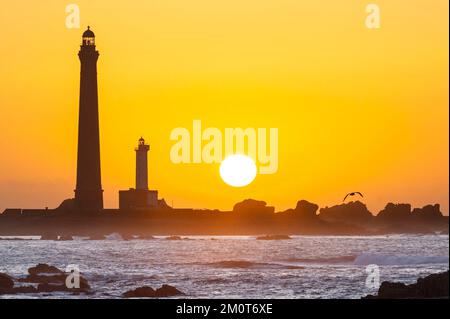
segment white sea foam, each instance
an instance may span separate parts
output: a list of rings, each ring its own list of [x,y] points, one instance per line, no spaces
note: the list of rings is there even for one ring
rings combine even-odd
[[[104,237],[108,240],[123,240],[123,237],[118,233],[112,233]]]
[[[449,264],[449,256],[423,256],[401,255],[392,255],[378,254],[364,253],[357,256],[353,263],[356,265],[367,265],[371,264],[382,265],[410,265],[433,264]]]

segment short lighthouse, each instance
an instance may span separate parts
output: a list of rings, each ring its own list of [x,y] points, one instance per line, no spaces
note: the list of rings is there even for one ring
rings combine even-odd
[[[135,188],[138,190],[148,190],[148,166],[147,162],[148,162],[147,156],[149,149],[149,145],[145,144],[145,140],[141,137],[138,142],[138,146],[135,150],[136,154],[136,183]]]
[[[158,207],[158,192],[155,190],[148,190],[148,152],[150,148],[142,136],[138,141],[138,145],[135,149],[136,159],[135,184],[135,188],[131,188],[128,190],[119,191],[119,208],[123,210],[130,210],[154,208]]]

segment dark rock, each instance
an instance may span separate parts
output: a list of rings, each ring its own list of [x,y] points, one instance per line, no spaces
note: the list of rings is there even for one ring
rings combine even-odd
[[[80,276],[80,284],[79,288],[74,287],[72,288],[67,287],[66,282],[67,277],[65,273],[64,275],[54,276],[48,276],[53,278],[46,279],[40,277],[41,281],[37,288],[38,292],[89,292],[90,287],[86,279]],[[44,277],[46,276],[41,276]]]
[[[49,234],[43,234],[40,239],[43,240],[58,240],[58,235],[51,233],[47,233]]]
[[[448,229],[448,217],[442,215],[439,204],[431,205],[427,205],[421,208],[416,208],[411,211],[411,204],[394,204],[390,203],[377,215],[376,219],[380,232],[405,233],[413,233],[430,234]]]
[[[427,205],[421,208],[414,208],[412,212],[413,217],[417,218],[418,219],[423,222],[430,222],[439,221],[441,220],[443,216],[440,210],[440,205],[438,204],[434,204],[436,205]]]
[[[165,240],[182,240],[183,238],[179,236],[170,236],[165,238],[167,239]]]
[[[164,239],[168,240],[193,240],[193,239],[188,237],[184,237],[173,235],[174,236],[169,236]]]
[[[19,282],[36,283],[46,285],[66,285],[66,281],[67,277],[70,274],[63,273],[62,274],[50,275],[30,275],[25,278],[23,278],[19,279]],[[84,277],[80,276],[80,289],[90,289],[88,282]]]
[[[370,295],[362,298],[367,299],[415,299],[438,298],[449,298],[449,271],[436,274],[432,274],[423,278],[419,278],[415,284],[407,285],[403,283],[389,282],[383,282],[380,287],[377,296]]]
[[[3,273],[0,273],[0,295],[8,294],[29,293],[34,293],[38,291],[32,286],[15,286],[14,279],[8,275]]]
[[[65,273],[57,268],[58,267],[51,266],[47,264],[39,264],[35,266],[28,269],[28,273],[31,275],[50,274],[48,273],[57,274],[61,274]]]
[[[69,274],[64,272],[56,267],[45,264],[39,264],[36,266],[28,269],[29,274],[27,277],[19,279],[18,282],[37,283],[38,285],[37,292],[53,292],[57,291],[74,292],[88,292],[90,288],[88,281],[84,277],[80,276],[80,288],[68,288],[66,285],[66,280]]]
[[[28,275],[27,277],[18,279],[19,282],[32,283],[49,283],[47,284],[54,283],[60,283],[64,281],[65,281],[66,275],[64,274],[57,274],[53,275]]]
[[[135,238],[133,235],[129,234],[121,234],[119,235],[123,238],[122,239],[127,241],[128,240],[134,240]]]
[[[413,291],[414,289],[403,283],[391,282],[383,282],[380,287],[378,293],[378,298],[383,299],[389,299],[408,298],[412,296],[414,292]]]
[[[317,204],[312,203],[305,200],[302,200],[298,201],[295,209],[294,210],[294,214],[300,218],[303,219],[313,219],[317,218],[317,211],[319,207]]]
[[[4,289],[0,288],[0,295],[5,295],[5,294],[9,295],[20,294],[32,293],[36,293],[38,292],[36,288],[32,286],[18,286],[20,287],[15,287],[7,289]]]
[[[185,295],[175,287],[168,285],[165,284],[156,290],[148,286],[145,286],[137,288],[133,290],[128,291],[123,294],[123,297],[128,298],[143,298],[164,297],[168,297],[180,295]]]
[[[42,283],[38,285],[37,290],[37,291],[41,293],[56,292],[66,292],[76,290],[67,288],[65,284],[56,284],[46,283]]]
[[[0,289],[12,289],[14,285],[14,281],[13,278],[6,274],[2,273],[0,273]]]
[[[356,201],[333,206],[329,207],[321,208],[319,216],[322,220],[329,222],[341,222],[351,224],[360,224],[364,225],[372,221],[374,217],[365,204],[359,201]]]
[[[58,240],[61,241],[72,241],[73,239],[74,238],[70,235],[64,235],[60,236]]]
[[[37,291],[42,293],[43,292],[57,292],[64,291],[68,288],[65,287],[65,285],[52,284],[46,283],[41,283],[43,284],[39,284],[37,288]]]
[[[130,291],[125,292],[122,297],[131,298],[152,297],[155,297],[155,290],[152,288],[147,286],[143,286]]]
[[[441,273],[428,275],[427,277],[418,279],[416,284],[416,288],[421,298],[432,298],[449,297],[449,271]]]
[[[163,287],[158,288],[155,292],[155,297],[168,297],[180,295],[185,295],[175,287],[168,285],[165,284],[161,286]]]
[[[255,239],[259,240],[284,240],[291,239],[291,237],[287,235],[266,235],[264,236],[260,236]]]
[[[233,210],[234,213],[243,214],[252,214],[250,215],[256,214],[260,215],[261,214],[270,214],[274,213],[275,208],[271,206],[267,206],[267,203],[264,201],[259,201],[251,199],[247,199],[234,205]]]
[[[13,294],[21,294],[32,293],[36,293],[38,292],[36,288],[32,286],[17,286],[19,287],[14,287],[12,291]]]
[[[388,203],[384,209],[379,212],[376,218],[381,220],[388,221],[405,221],[412,217],[411,212],[411,205],[409,204],[398,204]]]

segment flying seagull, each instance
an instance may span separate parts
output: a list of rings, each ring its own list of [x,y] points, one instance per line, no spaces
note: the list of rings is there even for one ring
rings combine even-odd
[[[353,192],[349,193],[344,197],[343,202],[345,201],[348,196],[352,196],[359,195],[362,197],[363,197],[362,193],[358,192]]]

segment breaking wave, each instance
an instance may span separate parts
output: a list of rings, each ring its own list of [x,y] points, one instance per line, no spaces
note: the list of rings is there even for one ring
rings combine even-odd
[[[358,255],[354,261],[354,265],[367,265],[371,264],[382,265],[409,265],[432,264],[449,264],[449,256],[419,256],[397,255],[389,255],[377,254],[363,253]]]
[[[325,264],[332,264],[347,263],[351,263],[355,260],[357,256],[355,255],[348,255],[350,256],[329,257],[307,258],[290,258],[285,261],[289,262],[302,263],[320,264],[324,263]]]

